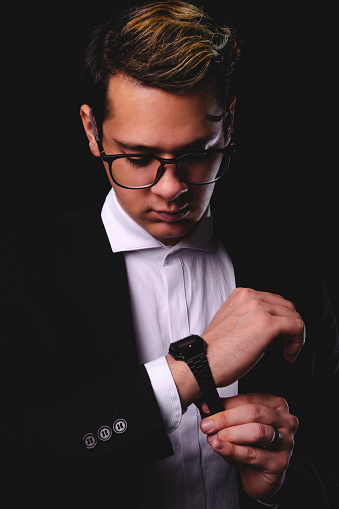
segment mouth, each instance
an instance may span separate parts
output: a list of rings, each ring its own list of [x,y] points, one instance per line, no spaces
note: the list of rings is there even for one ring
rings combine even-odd
[[[177,222],[183,219],[189,212],[189,207],[187,204],[186,206],[178,210],[169,212],[167,211],[159,211],[153,210],[153,214],[161,221],[169,223],[172,223]]]

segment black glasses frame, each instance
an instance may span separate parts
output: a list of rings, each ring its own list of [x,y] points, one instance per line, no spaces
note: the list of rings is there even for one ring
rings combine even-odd
[[[127,189],[143,189],[153,187],[161,178],[166,170],[165,165],[170,164],[175,164],[179,176],[182,181],[190,185],[207,185],[218,181],[225,173],[228,169],[231,157],[235,152],[235,143],[229,143],[225,148],[203,150],[187,153],[177,157],[168,159],[152,154],[151,157],[160,163],[155,180],[150,184],[143,186],[134,187],[124,186],[115,180],[112,170],[112,164],[116,159],[125,158],[145,157],[145,154],[139,154],[135,153],[131,154],[123,154],[107,155],[105,152],[96,128],[91,108],[89,115],[93,131],[100,153],[102,160],[108,163],[111,177],[117,186]],[[183,158],[190,156],[196,156],[210,153],[222,153],[223,155],[222,161],[220,167],[223,164],[224,158],[228,157],[228,164],[226,164],[224,169],[218,177],[208,182],[192,182],[187,180],[181,175],[179,162]]]

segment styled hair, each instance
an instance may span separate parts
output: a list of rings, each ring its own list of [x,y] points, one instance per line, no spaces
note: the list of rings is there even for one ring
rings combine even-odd
[[[107,90],[110,77],[118,73],[122,73],[137,80],[145,86],[156,87],[176,93],[184,93],[190,90],[204,77],[208,77],[216,86],[217,98],[224,111],[227,109],[230,82],[234,66],[239,57],[240,52],[231,29],[219,25],[200,8],[182,1],[148,3],[122,12],[118,18],[97,26],[92,33],[84,55],[82,70],[82,83],[84,87],[84,101],[91,105],[100,132],[103,123],[110,113],[107,98]]]

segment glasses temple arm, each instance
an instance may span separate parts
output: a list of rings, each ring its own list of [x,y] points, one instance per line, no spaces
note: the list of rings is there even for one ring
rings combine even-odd
[[[100,152],[104,152],[104,150],[99,136],[97,131],[93,116],[92,111],[92,109],[91,108],[89,112],[89,116],[91,123],[92,127],[96,142],[97,142]]]

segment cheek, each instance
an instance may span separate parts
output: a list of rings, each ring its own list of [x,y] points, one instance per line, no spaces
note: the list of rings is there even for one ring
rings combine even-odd
[[[122,188],[113,183],[112,186],[115,192],[118,201],[121,206],[126,213],[133,219],[137,222],[142,221],[147,201],[146,190],[130,190]]]
[[[106,162],[102,161],[108,178],[112,187],[115,188],[115,185],[113,181],[110,173],[109,166]]]
[[[193,205],[197,220],[199,220],[205,211],[210,201],[211,197],[213,193],[215,183],[210,185],[200,186],[191,186],[192,199],[191,201]]]
[[[135,219],[138,214],[142,212],[142,205],[145,201],[145,192],[140,190],[131,190],[125,189],[115,184],[111,176],[108,164],[103,162],[108,178],[118,200],[121,206],[131,217]]]

